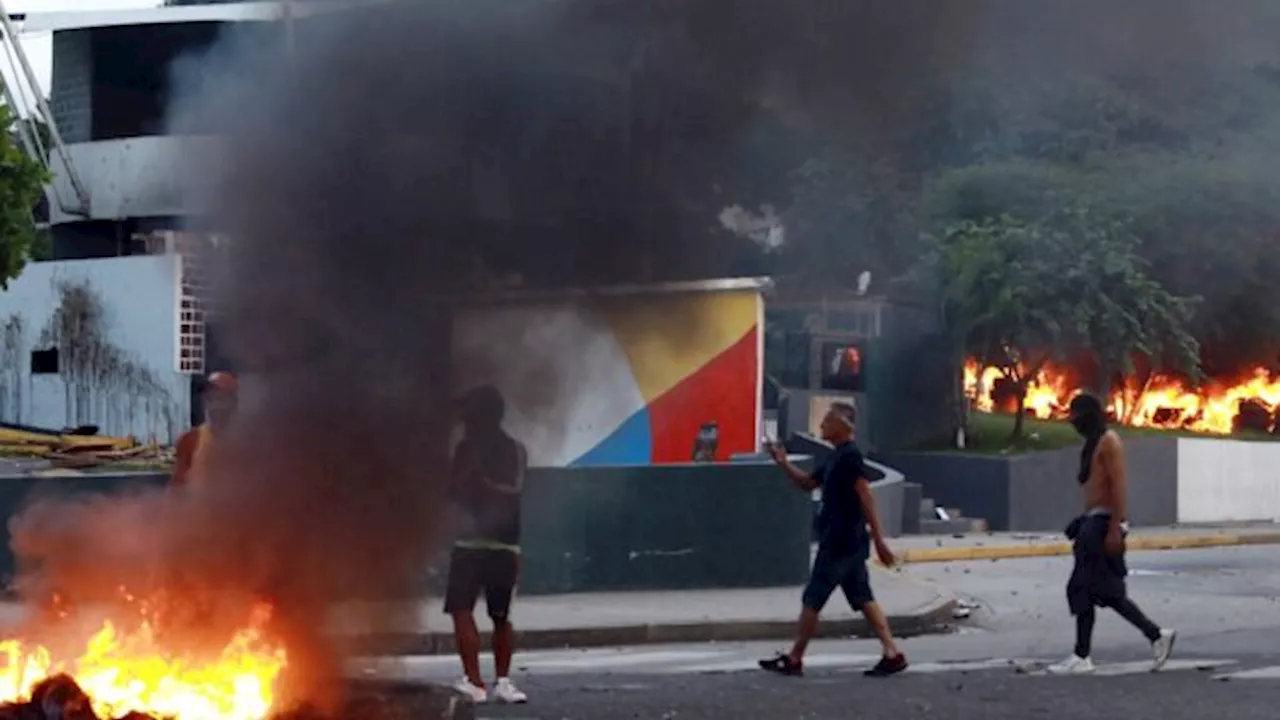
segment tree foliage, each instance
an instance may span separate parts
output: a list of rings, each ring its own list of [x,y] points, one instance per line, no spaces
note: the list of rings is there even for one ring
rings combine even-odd
[[[977,357],[985,366],[999,368],[1022,405],[1030,382],[1052,359],[1091,357],[1099,369],[1099,390],[1108,394],[1116,371],[1132,372],[1135,358],[1142,358],[1146,367],[1174,367],[1194,377],[1200,372],[1199,347],[1189,328],[1196,299],[1174,295],[1148,274],[1148,262],[1138,254],[1139,241],[1126,225],[1082,209],[1072,209],[1030,221],[1007,215],[979,220],[963,220],[949,227],[937,241],[933,264],[941,293],[944,325],[951,334],[953,358],[957,365],[965,357]],[[1016,437],[1022,433],[1021,415],[1013,428]]]
[[[966,356],[976,356],[986,365],[998,368],[1013,387],[1021,405],[1030,380],[1037,375],[1045,363],[1061,351],[1066,307],[1060,305],[1070,299],[1061,291],[1053,263],[1056,253],[1050,251],[1051,237],[1041,227],[1007,216],[976,221],[966,220],[948,228],[938,242],[936,263],[937,281],[942,293],[944,325],[951,333],[953,360],[958,364]],[[1023,428],[1020,415],[1013,433],[1020,435]]]
[[[1073,209],[1049,218],[1053,240],[1048,248],[1059,255],[1050,262],[1059,269],[1058,284],[1065,294],[1063,306],[1068,310],[1068,346],[1073,355],[1089,354],[1097,364],[1096,389],[1105,396],[1109,395],[1117,372],[1132,374],[1135,358],[1142,358],[1149,369],[1171,368],[1194,378],[1200,377],[1200,346],[1191,333],[1191,321],[1200,298],[1175,295],[1150,276],[1148,261],[1139,254],[1139,241],[1126,224],[1107,217],[1098,217],[1085,210]]]
[[[955,287],[972,288],[973,276],[939,276],[948,252],[976,264],[966,272],[1009,270],[1025,273],[1040,264],[1001,264],[1011,245],[1037,245],[1062,298],[1037,296],[1062,324],[1058,343],[1096,358],[1100,385],[1131,366],[1135,356],[1194,377],[1202,370],[1218,376],[1280,361],[1280,304],[1274,301],[1280,270],[1280,176],[1272,159],[1280,150],[1280,69],[1203,63],[1203,67],[1119,71],[1114,68],[1066,68],[1050,79],[981,75],[919,97],[916,114],[895,130],[894,142],[871,149],[865,138],[846,137],[798,164],[791,205],[784,211],[790,252],[826,259],[802,262],[816,273],[838,266],[838,276],[851,282],[858,269],[875,267],[896,277],[924,265],[949,312],[947,323],[976,313],[956,305]],[[913,233],[934,237],[946,250],[930,253],[910,239]],[[1005,289],[1028,288],[1010,278]],[[988,296],[963,295],[968,304]]]
[[[8,281],[19,275],[37,242],[37,233],[32,214],[47,178],[43,165],[28,156],[15,144],[12,133],[5,133],[0,138],[0,289],[7,289]],[[16,120],[7,107],[0,106],[0,122],[8,128]]]

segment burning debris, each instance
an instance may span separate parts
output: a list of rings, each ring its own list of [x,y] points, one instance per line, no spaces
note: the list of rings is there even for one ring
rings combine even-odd
[[[165,623],[158,613],[127,630],[113,622],[106,622],[73,657],[65,658],[50,648],[63,644],[53,641],[48,645],[12,640],[0,643],[0,701],[4,701],[0,719],[45,720],[81,720],[115,718],[181,718],[185,720],[259,720],[271,714],[275,704],[274,686],[288,663],[284,649],[266,637],[267,610],[261,609],[222,648],[212,651],[191,646],[185,652],[175,649],[192,643],[178,643],[164,636]],[[75,622],[69,614],[63,613],[62,622]]]
[[[1224,435],[1245,430],[1275,433],[1280,427],[1280,378],[1259,367],[1249,378],[1241,381],[1214,381],[1195,389],[1185,382],[1170,376],[1153,374],[1143,385],[1131,380],[1125,388],[1116,390],[1109,399],[1108,408],[1113,417],[1130,426],[1186,430]],[[1028,385],[1024,408],[1029,414],[1042,419],[1065,419],[1069,401],[1081,389],[1067,368],[1049,364]],[[981,368],[977,361],[971,360],[965,364],[965,389],[977,410],[1013,412],[1017,406],[1016,393],[998,367]]]

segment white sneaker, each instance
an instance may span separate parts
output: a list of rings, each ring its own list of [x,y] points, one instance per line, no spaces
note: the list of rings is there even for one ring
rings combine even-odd
[[[499,678],[492,690],[490,697],[492,701],[502,704],[523,704],[527,702],[527,695],[521,691],[507,678]]]
[[[464,677],[454,684],[453,688],[467,697],[473,704],[482,704],[486,702],[488,697],[485,688],[475,685],[468,679]]]
[[[1162,629],[1160,632],[1160,637],[1152,643],[1154,661],[1151,671],[1156,672],[1163,668],[1171,656],[1177,635],[1176,632],[1170,629]]]
[[[1094,672],[1095,667],[1090,658],[1082,658],[1073,654],[1061,662],[1050,666],[1045,669],[1047,673],[1055,675],[1069,675],[1088,674]]]

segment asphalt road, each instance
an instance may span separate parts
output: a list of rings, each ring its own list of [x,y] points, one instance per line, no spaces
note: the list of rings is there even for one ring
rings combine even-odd
[[[1099,617],[1094,656],[1100,671],[1093,677],[1047,677],[1025,669],[1058,660],[1070,650],[1073,630],[1062,593],[1068,559],[1052,558],[911,566],[906,572],[918,580],[941,584],[973,600],[978,607],[956,635],[913,638],[902,643],[914,667],[907,674],[886,680],[863,679],[859,671],[874,662],[878,646],[866,641],[830,641],[814,644],[804,679],[772,677],[752,668],[755,661],[783,643],[713,644],[526,653],[518,656],[516,680],[532,697],[529,705],[514,707],[480,706],[478,718],[611,719],[810,718],[826,720],[937,717],[980,720],[1005,718],[1095,716],[1188,720],[1224,716],[1273,716],[1280,696],[1280,547],[1241,547],[1131,555],[1131,595],[1160,623],[1180,631],[1174,661],[1160,674],[1148,672],[1146,643],[1135,631],[1107,613]],[[381,668],[382,673],[407,679],[449,680],[458,674],[452,658],[404,658]]]
[[[873,681],[835,671],[797,680],[746,674],[710,676],[674,676],[655,683],[652,677],[562,678],[525,683],[534,700],[527,706],[478,708],[477,717],[603,720],[645,718],[668,720],[739,719],[900,720],[906,718],[958,718],[978,720],[1025,720],[1029,718],[1099,717],[1188,720],[1221,717],[1272,717],[1280,683],[1186,681],[1181,673],[1147,674],[1120,677],[1060,678],[1022,677],[1005,672],[905,675],[891,680]]]

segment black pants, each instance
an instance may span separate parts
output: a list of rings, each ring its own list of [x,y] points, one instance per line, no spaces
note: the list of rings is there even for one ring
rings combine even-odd
[[[1160,629],[1128,598],[1126,585],[1127,567],[1123,552],[1117,555],[1107,554],[1105,547],[1106,538],[1110,524],[1110,517],[1106,515],[1093,515],[1080,518],[1069,527],[1067,535],[1073,539],[1073,570],[1067,586],[1068,605],[1076,618],[1077,630],[1075,653],[1078,657],[1090,657],[1093,630],[1096,619],[1095,607],[1107,607],[1113,609],[1142,632],[1148,641],[1155,642],[1160,636]]]
[[[1068,535],[1073,541],[1073,569],[1067,585],[1067,600],[1072,614],[1077,615],[1096,606],[1106,606],[1127,596],[1126,582],[1127,570],[1124,554],[1112,555],[1106,552],[1105,544],[1111,518],[1106,515],[1086,515],[1074,522],[1068,530]]]
[[[517,581],[519,569],[519,555],[510,549],[454,548],[450,561],[444,611],[449,614],[473,610],[480,593],[484,594],[488,616],[495,622],[507,622]]]

